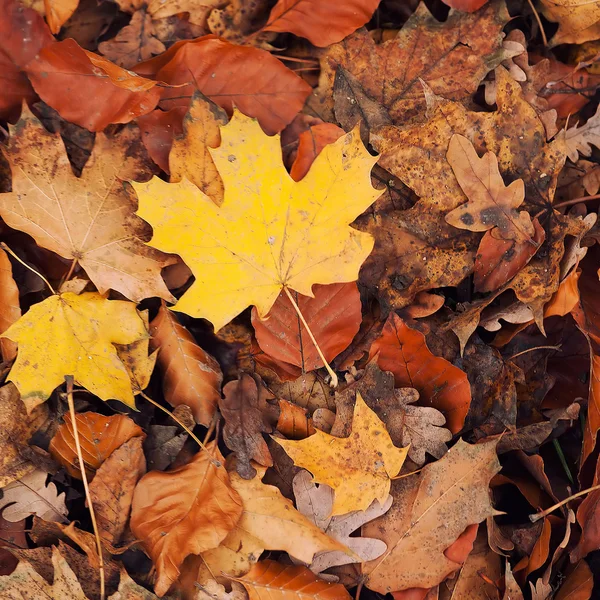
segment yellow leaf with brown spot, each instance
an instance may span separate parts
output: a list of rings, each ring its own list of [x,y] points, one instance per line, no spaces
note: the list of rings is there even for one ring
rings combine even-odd
[[[279,136],[267,136],[256,121],[236,112],[231,121],[221,128],[222,145],[209,151],[225,186],[224,201],[220,207],[186,179],[177,183],[167,183],[155,177],[149,183],[133,184],[139,196],[138,214],[152,225],[155,233],[150,245],[163,251],[179,254],[197,278],[173,308],[195,317],[209,319],[218,331],[248,306],[255,305],[261,318],[265,318],[284,286],[312,297],[312,285],[355,281],[361,265],[373,248],[372,235],[352,229],[349,224],[370,206],[380,194],[371,184],[370,173],[376,159],[364,148],[357,128],[325,148],[316,159],[307,175],[299,182],[292,181],[282,162]]]
[[[408,448],[397,448],[393,443],[383,423],[365,403],[360,394],[357,394],[352,423],[352,432],[348,438],[339,438],[317,430],[315,434],[303,440],[295,441],[272,438],[281,445],[297,466],[300,466],[312,472],[315,482],[327,484],[335,490],[335,495],[332,514],[337,515],[345,514],[356,510],[366,510],[376,498],[382,505],[388,496],[391,484],[391,478],[399,473],[407,454]]]

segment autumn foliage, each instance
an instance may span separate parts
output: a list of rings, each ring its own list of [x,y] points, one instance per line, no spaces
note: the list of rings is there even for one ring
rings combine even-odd
[[[600,10],[597,3],[569,0],[0,0],[0,598],[39,600],[377,600],[388,594],[396,600],[590,600],[600,567],[600,236],[596,219],[600,205]]]

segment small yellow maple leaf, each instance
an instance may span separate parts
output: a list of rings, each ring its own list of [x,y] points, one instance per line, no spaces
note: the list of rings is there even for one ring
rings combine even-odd
[[[315,434],[303,440],[296,441],[273,438],[293,460],[294,464],[312,472],[315,482],[327,484],[335,490],[332,515],[341,515],[357,510],[366,510],[376,498],[382,506],[388,496],[391,484],[390,478],[398,474],[407,456],[408,448],[397,448],[393,443],[383,423],[367,405],[358,392],[353,415],[352,432],[348,438],[339,438],[317,430]]]
[[[149,244],[164,251],[179,254],[192,270],[197,279],[173,308],[178,311],[209,319],[217,331],[250,305],[255,305],[261,318],[265,317],[284,286],[312,297],[312,285],[354,281],[361,265],[373,248],[373,238],[368,234],[352,229],[349,224],[381,194],[371,186],[370,171],[377,160],[365,150],[357,128],[325,148],[314,162],[308,174],[300,182],[293,182],[282,162],[279,136],[266,136],[256,121],[237,112],[228,125],[221,127],[222,144],[217,148],[209,150],[225,187],[223,204],[218,206],[189,181],[167,183],[155,177],[145,184],[133,183],[139,199],[138,214],[153,226],[154,236]]]
[[[114,344],[127,345],[149,337],[148,331],[134,303],[126,301],[110,301],[94,292],[78,295],[69,292],[59,295],[54,295],[35,305],[2,335],[18,344],[18,356],[7,378],[17,386],[28,411],[46,400],[55,388],[63,383],[65,375],[73,375],[76,382],[103,400],[116,399],[130,406],[135,407],[131,381],[127,369],[119,357]]]

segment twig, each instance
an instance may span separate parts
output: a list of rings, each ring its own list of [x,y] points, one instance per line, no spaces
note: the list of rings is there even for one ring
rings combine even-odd
[[[511,360],[526,353],[543,349],[559,350],[561,349],[561,345],[554,346],[550,345],[547,345],[543,346],[538,346],[526,349],[522,351],[510,356],[505,360]]]
[[[54,296],[57,294],[52,286],[46,278],[32,267],[26,263],[11,250],[8,245],[1,241],[0,246],[5,250],[12,256],[20,263],[28,269],[34,273],[44,281]]]
[[[284,286],[284,290],[297,313],[308,334],[316,349],[319,356],[324,364],[325,367],[331,377],[331,387],[336,388],[338,385],[338,377],[326,360],[321,350],[299,307],[287,287]]]
[[[595,194],[597,195],[586,196],[569,200],[564,201],[559,203],[552,206],[553,209],[569,206],[583,202],[591,201],[595,200],[600,199],[600,194]]]
[[[548,41],[540,18],[538,13],[533,4],[532,0],[528,0],[528,2],[535,18],[538,24],[542,38],[544,46],[547,47],[548,45]]]
[[[577,493],[570,496],[547,509],[538,513],[529,515],[530,521],[534,523],[548,515],[565,504],[577,498],[596,490],[600,489],[600,484],[599,484],[583,490]]]
[[[70,375],[65,376],[66,386],[67,398],[73,429],[73,434],[83,483],[97,546],[99,565],[100,591],[100,600],[105,600],[105,582],[104,565],[102,545],[96,520],[95,513],[87,479],[76,420],[76,416],[73,397],[73,390],[74,378]]]

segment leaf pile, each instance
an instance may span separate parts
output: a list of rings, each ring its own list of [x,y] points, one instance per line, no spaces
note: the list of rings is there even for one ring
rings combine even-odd
[[[0,0],[0,519],[0,597],[9,599],[114,600],[377,600],[389,593],[396,600],[586,600],[597,597],[600,566],[600,235],[597,220],[600,203],[600,8],[577,0],[152,0]]]

